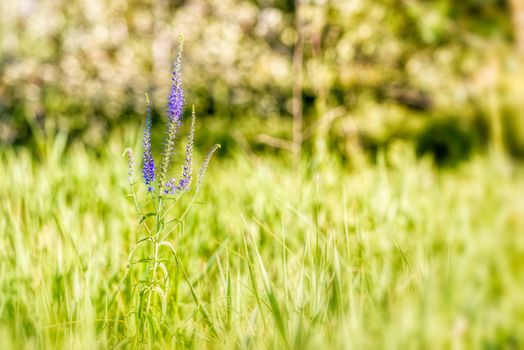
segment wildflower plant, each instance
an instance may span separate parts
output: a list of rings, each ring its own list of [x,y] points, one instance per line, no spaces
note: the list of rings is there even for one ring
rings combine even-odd
[[[146,93],[146,117],[143,141],[143,155],[142,176],[146,191],[146,201],[140,204],[135,187],[138,183],[134,177],[134,158],[132,150],[127,148],[124,153],[128,156],[129,167],[128,172],[135,208],[139,217],[139,222],[145,229],[145,235],[136,242],[129,253],[127,269],[124,279],[130,275],[130,271],[136,266],[139,273],[132,281],[134,307],[135,341],[141,342],[151,338],[162,326],[167,310],[170,282],[171,276],[181,271],[187,282],[190,283],[181,265],[174,247],[168,240],[170,235],[180,228],[185,217],[195,200],[210,160],[220,146],[217,144],[213,146],[202,163],[194,189],[192,188],[193,172],[193,147],[196,125],[196,113],[193,105],[185,152],[185,157],[179,177],[171,177],[170,172],[175,154],[175,142],[183,121],[184,107],[184,93],[182,87],[182,59],[183,39],[181,35],[172,77],[172,84],[168,100],[166,132],[161,160],[157,168],[153,155],[151,130],[152,124],[151,101]],[[172,219],[167,216],[179,201],[182,195],[192,191],[194,196],[178,218]],[[196,302],[198,302],[197,296],[193,293]]]

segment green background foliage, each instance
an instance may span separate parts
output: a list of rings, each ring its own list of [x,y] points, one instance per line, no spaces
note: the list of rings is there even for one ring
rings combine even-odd
[[[185,72],[188,101],[196,104],[200,116],[218,118],[230,127],[214,129],[211,136],[223,139],[227,145],[241,138],[261,146],[260,134],[290,139],[291,94],[293,81],[292,58],[296,35],[293,2],[273,0],[257,1],[116,1],[102,0],[44,1],[25,0],[17,2],[6,2],[1,5],[0,44],[0,137],[3,143],[26,143],[39,129],[49,132],[60,130],[96,148],[103,144],[111,129],[126,123],[136,123],[142,115],[144,90],[152,93],[157,114],[164,115],[169,76],[178,34],[186,36]],[[421,140],[422,148],[440,140],[427,140],[430,124],[460,124],[461,134],[446,141],[443,152],[462,159],[467,154],[456,154],[450,149],[461,148],[464,140],[475,139],[475,147],[485,145],[490,136],[493,114],[502,126],[504,143],[514,155],[523,155],[522,97],[521,80],[523,73],[521,60],[515,52],[511,8],[506,1],[440,1],[392,0],[368,1],[319,0],[303,2],[304,25],[303,98],[306,128],[312,125],[309,142],[319,135],[347,158],[359,150],[373,150],[397,138]]]

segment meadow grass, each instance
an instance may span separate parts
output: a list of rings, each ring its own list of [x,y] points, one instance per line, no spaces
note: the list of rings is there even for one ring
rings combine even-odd
[[[175,348],[293,348],[298,349],[343,348],[439,349],[458,348],[519,348],[524,346],[524,169],[489,156],[477,156],[455,169],[436,169],[428,159],[416,160],[410,147],[399,145],[379,154],[377,162],[350,169],[330,158],[314,164],[305,161],[296,167],[284,157],[253,154],[230,149],[226,157],[213,161],[198,199],[180,229],[168,239],[177,251],[181,267],[167,266],[172,272],[163,329],[144,347]],[[125,146],[136,144],[137,135],[114,136],[101,154],[94,154],[77,142],[64,152],[65,139],[60,136],[41,145],[38,158],[26,150],[4,149],[0,154],[0,337],[3,348],[53,348],[81,349],[129,347],[132,334],[133,287],[124,279],[129,250],[144,233],[137,221],[128,187],[126,158],[120,157]],[[188,203],[182,200],[172,215],[179,215]]]

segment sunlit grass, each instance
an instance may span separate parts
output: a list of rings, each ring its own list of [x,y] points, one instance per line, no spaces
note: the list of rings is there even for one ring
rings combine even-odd
[[[350,170],[330,159],[316,166],[303,162],[298,168],[280,158],[250,156],[238,150],[212,164],[198,199],[184,223],[183,230],[170,238],[194,291],[194,295],[182,273],[176,275],[169,290],[166,326],[154,341],[159,347],[198,348],[383,348],[520,347],[524,345],[524,235],[524,169],[481,155],[455,169],[436,170],[429,160],[417,161],[408,147],[397,147],[379,154],[377,164]],[[126,159],[121,157],[124,145],[135,144],[127,140],[113,139],[101,155],[93,155],[77,144],[64,153],[60,139],[42,145],[38,161],[27,150],[4,150],[0,155],[0,333],[3,348],[111,348],[131,337],[132,286],[121,281],[131,247],[141,235],[128,189]]]

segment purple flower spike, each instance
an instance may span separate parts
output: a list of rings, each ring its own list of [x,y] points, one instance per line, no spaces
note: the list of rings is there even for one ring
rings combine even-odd
[[[182,175],[179,182],[178,190],[188,191],[190,188],[192,177],[192,163],[193,149],[195,129],[196,119],[195,108],[193,104],[192,109],[192,116],[190,128],[188,135],[188,139],[186,147],[186,153],[185,160],[182,172]]]
[[[176,122],[178,128],[181,124],[182,115],[184,110],[184,93],[182,87],[182,77],[181,73],[182,65],[183,37],[184,36],[180,36],[179,41],[179,46],[176,60],[172,74],[172,84],[169,96],[168,103],[168,117],[170,122]]]
[[[167,135],[164,144],[164,148],[159,178],[160,187],[164,187],[164,191],[169,191],[167,179],[167,175],[174,151],[176,134],[180,126],[184,109],[184,96],[182,88],[181,70],[182,60],[183,36],[181,35],[179,40],[179,44],[176,61],[172,75],[172,85],[169,96],[168,105],[168,118]]]
[[[149,192],[153,191],[153,184],[155,180],[155,167],[154,160],[152,155],[151,142],[151,129],[152,121],[151,112],[151,108],[148,95],[146,93],[146,121],[143,142],[144,149],[143,162],[143,173],[144,181],[147,187],[147,191]]]

